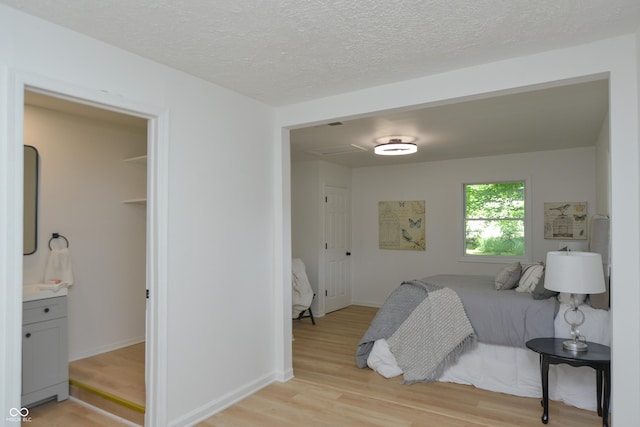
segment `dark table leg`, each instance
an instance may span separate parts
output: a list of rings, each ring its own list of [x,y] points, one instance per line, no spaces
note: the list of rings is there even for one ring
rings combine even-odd
[[[542,402],[543,410],[543,414],[541,418],[543,424],[547,424],[549,419],[548,412],[549,401],[548,400],[548,380],[549,360],[549,356],[541,354],[541,369],[542,391],[543,397]]]
[[[609,427],[609,423],[608,421],[609,415],[610,393],[610,364],[606,364],[603,370],[604,372],[604,386],[603,405],[602,409],[603,425],[605,427]]]
[[[597,412],[599,416],[602,416],[602,386],[604,373],[602,368],[598,367],[599,368],[596,368],[597,389],[596,394],[597,392],[596,398],[597,396]]]

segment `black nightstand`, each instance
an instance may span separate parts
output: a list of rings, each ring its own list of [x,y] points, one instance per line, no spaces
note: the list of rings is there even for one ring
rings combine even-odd
[[[588,350],[584,352],[576,352],[563,350],[563,342],[567,339],[551,338],[536,338],[527,342],[526,347],[540,354],[540,361],[543,399],[542,397],[543,414],[541,419],[544,424],[548,424],[548,370],[550,364],[568,364],[575,367],[588,366],[596,369],[597,389],[597,405],[598,415],[603,418],[603,426],[608,427],[608,419],[610,392],[610,347],[588,341]]]

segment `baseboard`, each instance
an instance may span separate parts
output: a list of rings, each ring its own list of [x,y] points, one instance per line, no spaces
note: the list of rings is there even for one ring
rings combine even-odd
[[[383,305],[379,302],[365,301],[353,301],[352,300],[351,305],[363,306],[368,307],[379,308]]]
[[[292,368],[289,369],[285,371],[280,371],[274,374],[274,377],[275,381],[282,382],[286,382],[294,378],[294,372]]]
[[[145,337],[143,336],[141,337],[135,337],[109,344],[97,347],[83,352],[75,353],[69,355],[69,363],[77,360],[83,359],[107,352],[113,351],[122,348],[141,343],[145,341]]]
[[[170,427],[192,426],[210,417],[236,403],[267,386],[275,381],[278,381],[277,376],[274,372],[253,382],[239,388],[232,392],[227,394],[220,398],[196,409],[175,420],[169,422]]]
[[[120,417],[114,414],[92,405],[70,395],[69,400],[74,402],[93,411],[118,422],[124,425],[131,427],[138,427],[143,424],[137,424],[130,421],[126,419]]]
[[[95,411],[111,417],[121,422],[131,426],[144,426],[145,414],[131,409],[116,402],[94,393],[73,385],[68,386],[71,394],[70,398],[78,403],[88,407]]]

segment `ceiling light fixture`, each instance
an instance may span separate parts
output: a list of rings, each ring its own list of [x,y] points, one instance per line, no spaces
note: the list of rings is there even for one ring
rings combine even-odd
[[[379,144],[375,146],[374,153],[380,155],[403,155],[415,153],[417,152],[417,145],[412,142],[416,140],[416,137],[402,136],[390,136],[376,139]]]
[[[412,142],[417,139],[411,136],[385,136],[385,137],[376,139],[377,144],[374,150],[374,153],[384,156],[401,156],[405,154],[412,154],[418,151],[418,146]]]

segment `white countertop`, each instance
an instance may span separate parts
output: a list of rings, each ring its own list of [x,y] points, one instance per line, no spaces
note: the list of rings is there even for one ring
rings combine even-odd
[[[64,296],[68,295],[68,287],[63,286],[58,289],[52,288],[47,289],[47,285],[41,284],[35,283],[37,284],[23,285],[23,302]]]

